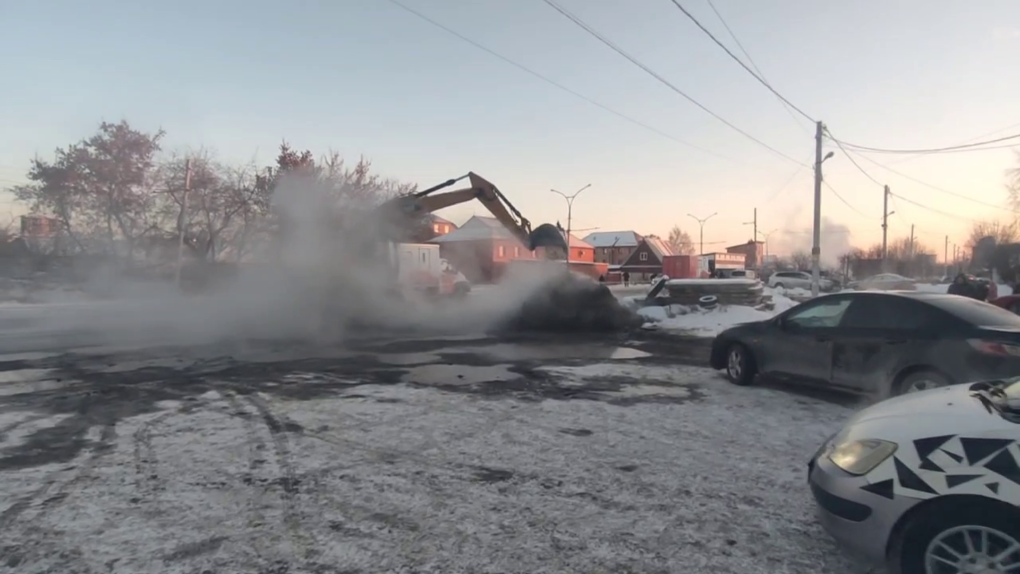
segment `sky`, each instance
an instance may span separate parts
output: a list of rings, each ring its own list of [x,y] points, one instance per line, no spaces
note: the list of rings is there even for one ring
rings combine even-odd
[[[557,0],[564,7],[668,82],[728,122],[779,152],[770,151],[695,105],[539,0],[399,0],[406,6],[531,71],[524,71],[386,0],[151,2],[49,0],[0,3],[5,77],[0,118],[0,188],[21,182],[30,160],[93,134],[100,121],[127,120],[140,130],[167,130],[167,152],[206,147],[225,161],[271,163],[280,141],[319,153],[334,149],[350,159],[366,156],[381,174],[427,186],[474,170],[496,184],[533,223],[567,221],[567,203],[550,188],[569,193],[591,184],[574,202],[571,225],[582,236],[591,230],[631,230],[664,236],[677,224],[698,240],[698,218],[715,214],[704,226],[705,251],[750,240],[754,215],[774,254],[810,246],[814,191],[810,166],[814,156],[813,124],[787,108],[667,0]],[[1015,0],[860,0],[856,2],[713,0],[715,7],[771,86],[844,142],[885,149],[938,148],[1020,133],[1020,3]],[[942,256],[944,244],[963,244],[974,220],[1013,218],[1004,206],[1006,169],[1019,165],[1013,149],[922,155],[848,155],[827,142],[836,155],[822,165],[827,185],[820,199],[828,250],[881,241],[882,182],[892,189],[889,241],[911,233]],[[744,57],[707,0],[679,1],[737,55]],[[441,214],[457,223],[485,209],[475,204],[452,207]],[[0,211],[21,212],[7,195]]]

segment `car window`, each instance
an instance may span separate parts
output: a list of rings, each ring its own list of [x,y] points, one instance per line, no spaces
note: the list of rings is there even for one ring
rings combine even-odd
[[[845,298],[826,301],[822,301],[796,308],[782,319],[784,323],[802,328],[830,328],[837,327],[850,304],[850,299]]]
[[[911,299],[893,296],[864,296],[855,298],[840,324],[840,328],[860,328],[894,330],[899,331],[933,329],[946,325],[951,319],[941,310]]]
[[[1014,329],[1020,329],[1020,317],[1008,310],[980,301],[975,300],[968,297],[954,296],[945,296],[930,300],[931,304],[972,325],[986,327],[1002,327]]]

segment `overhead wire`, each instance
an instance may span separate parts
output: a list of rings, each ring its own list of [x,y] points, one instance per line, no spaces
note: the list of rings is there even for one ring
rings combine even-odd
[[[979,147],[982,146],[1020,139],[1020,134],[1014,134],[1008,136],[977,142],[939,148],[917,149],[895,149],[879,148],[860,145],[842,141],[841,144],[861,152],[896,154],[919,154],[940,153]]]
[[[540,73],[535,71],[516,61],[497,52],[414,9],[397,0],[388,0],[394,5],[439,29],[484,52],[507,63],[532,76],[565,92],[589,103],[624,120],[677,143],[716,157],[737,163],[744,163],[676,137],[661,130],[609,107]]]
[[[764,86],[784,103],[798,113],[815,124],[816,120],[813,117],[791,102],[779,92],[767,81],[760,75],[753,70],[738,57],[710,31],[680,3],[679,0],[670,0],[674,5],[719,47],[724,50],[729,57],[735,61],[756,80]]]
[[[830,192],[834,195],[845,205],[853,211],[862,216],[868,218],[874,218],[874,216],[868,215],[863,212],[851,204],[836,191],[827,181],[823,180],[822,184],[823,183]]]
[[[614,51],[685,99],[730,128],[780,157],[802,166],[801,162],[783,153],[730,122],[689,95],[639,60],[628,53],[582,20],[565,9],[552,0],[542,0],[548,5],[586,32]]]

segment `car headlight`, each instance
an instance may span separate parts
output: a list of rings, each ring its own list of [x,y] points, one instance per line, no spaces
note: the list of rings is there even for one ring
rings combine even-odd
[[[897,443],[876,439],[864,439],[860,440],[839,442],[829,454],[830,461],[844,471],[854,475],[863,475],[868,473],[892,455],[897,449]]]

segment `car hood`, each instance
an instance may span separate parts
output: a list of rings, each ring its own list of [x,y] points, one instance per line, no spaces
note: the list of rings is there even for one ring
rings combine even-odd
[[[960,384],[936,389],[912,393],[888,399],[860,411],[849,419],[844,427],[844,435],[853,440],[867,438],[882,438],[895,441],[899,435],[906,434],[914,436],[934,436],[940,434],[980,433],[1004,428],[1018,430],[1017,425],[1007,421],[995,412],[989,412],[979,400],[971,395],[970,384]]]

